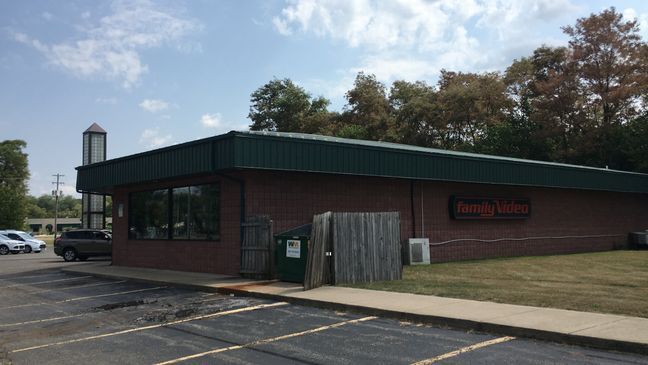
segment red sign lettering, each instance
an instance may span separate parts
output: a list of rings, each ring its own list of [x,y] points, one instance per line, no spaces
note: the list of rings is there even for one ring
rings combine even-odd
[[[492,198],[476,197],[450,196],[449,207],[451,217],[455,219],[524,219],[530,217],[530,203],[529,199],[512,198]]]

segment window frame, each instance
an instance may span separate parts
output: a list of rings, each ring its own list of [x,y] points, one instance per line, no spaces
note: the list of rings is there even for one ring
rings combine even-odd
[[[221,242],[221,231],[222,227],[221,222],[222,213],[221,184],[220,182],[206,182],[208,183],[203,183],[187,185],[181,185],[149,189],[144,190],[130,191],[128,194],[128,230],[127,234],[128,240],[141,241],[180,241],[203,242]],[[218,206],[217,210],[218,218],[218,231],[215,239],[189,238],[173,238],[173,230],[172,226],[173,222],[173,190],[180,188],[189,188],[199,186],[204,186],[206,185],[216,185],[218,189]],[[168,226],[166,238],[135,238],[130,236],[130,231],[132,220],[132,194],[147,192],[159,190],[167,190],[167,224]]]

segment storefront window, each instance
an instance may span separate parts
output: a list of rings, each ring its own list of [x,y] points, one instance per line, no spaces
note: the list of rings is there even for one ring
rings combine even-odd
[[[168,239],[168,189],[161,190],[138,192],[130,194],[129,215],[129,238],[136,239]]]
[[[210,240],[219,239],[219,197],[220,193],[218,185],[201,185],[190,187],[190,202],[188,211],[189,221],[189,239]]]
[[[165,239],[190,240],[218,240],[220,228],[220,189],[218,183],[194,186],[180,187],[169,189],[134,193],[130,194],[131,204],[129,215],[130,221],[129,237],[133,239]],[[164,201],[164,205],[156,203]],[[164,191],[164,195],[158,194]],[[167,227],[171,228],[170,233]]]

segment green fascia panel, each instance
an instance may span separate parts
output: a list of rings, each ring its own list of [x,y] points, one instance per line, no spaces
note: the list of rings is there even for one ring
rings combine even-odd
[[[84,166],[77,167],[77,190],[85,192],[108,192],[116,186],[213,173],[228,169],[259,169],[327,173],[428,180],[599,190],[623,192],[648,193],[648,175],[614,170],[449,151],[389,143],[346,139],[315,135],[269,132],[233,132],[222,135]]]

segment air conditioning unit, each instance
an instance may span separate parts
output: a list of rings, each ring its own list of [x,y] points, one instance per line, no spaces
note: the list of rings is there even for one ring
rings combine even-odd
[[[410,238],[406,247],[407,252],[406,257],[408,261],[407,264],[412,265],[430,264],[429,238]]]

